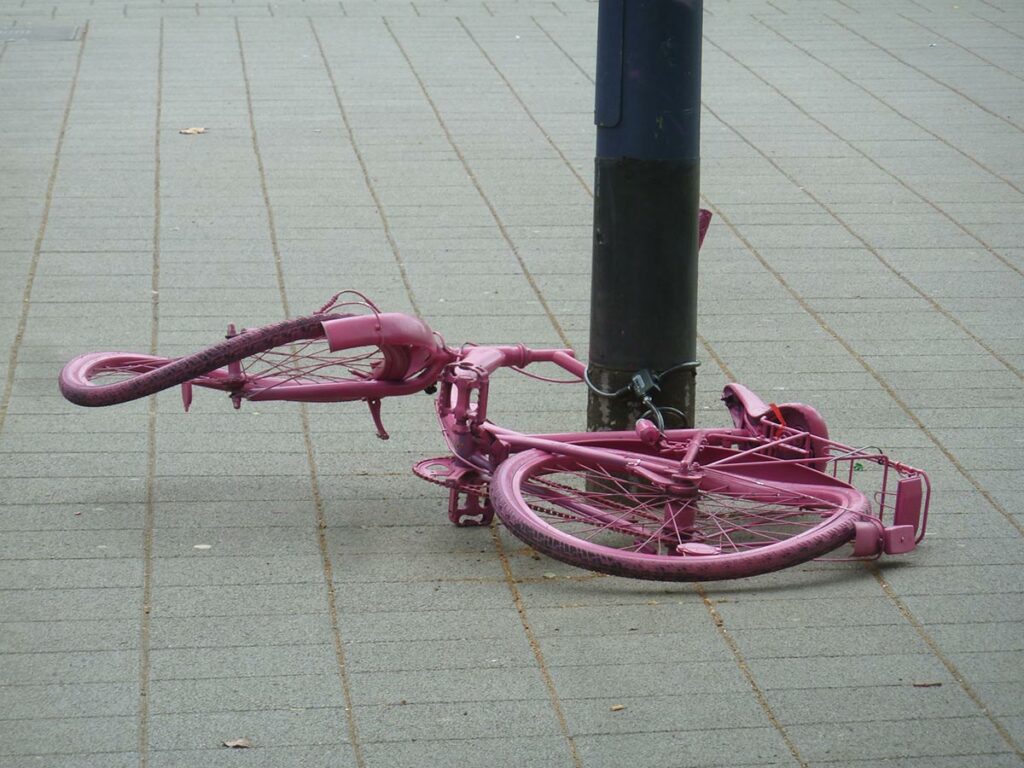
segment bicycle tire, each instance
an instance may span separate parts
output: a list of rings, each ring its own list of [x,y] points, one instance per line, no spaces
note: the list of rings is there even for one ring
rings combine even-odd
[[[65,365],[60,374],[59,387],[63,396],[72,403],[88,407],[108,406],[142,398],[198,378],[222,367],[280,346],[323,337],[322,323],[338,315],[319,315],[296,318],[246,331],[191,355],[179,358],[166,358],[122,352],[92,353],[77,357]],[[128,377],[120,381],[108,384],[94,383],[101,375],[115,371]]]
[[[808,469],[796,472],[806,483],[766,484],[763,470],[749,474],[712,470],[705,472],[694,495],[674,495],[639,477],[622,478],[610,460],[584,461],[539,450],[528,450],[507,459],[495,472],[489,492],[494,510],[511,533],[534,549],[553,558],[584,569],[630,578],[667,581],[706,581],[746,577],[783,569],[824,555],[854,538],[855,522],[870,511],[868,499],[854,488]],[[692,528],[679,532],[679,515],[671,527],[657,516],[673,503],[678,511],[692,509]],[[636,452],[611,450],[619,455]]]

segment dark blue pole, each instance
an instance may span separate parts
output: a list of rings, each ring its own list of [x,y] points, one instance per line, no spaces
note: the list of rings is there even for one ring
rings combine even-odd
[[[600,0],[595,121],[597,130],[589,377],[596,388],[611,393],[629,384],[636,372],[645,369],[658,373],[695,360],[699,186],[699,142],[702,0]],[[645,409],[634,397],[609,398],[591,391],[588,407],[588,429],[628,429]],[[693,425],[695,373],[691,366],[668,373],[653,396],[655,403],[682,411],[686,425]]]

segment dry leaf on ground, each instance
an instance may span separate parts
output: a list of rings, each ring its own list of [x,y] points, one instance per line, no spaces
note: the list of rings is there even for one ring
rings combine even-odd
[[[205,127],[188,127],[190,128],[180,129],[178,134],[187,135],[196,135],[203,134],[207,131]]]
[[[223,742],[223,746],[230,748],[250,748],[252,745],[248,739],[244,738],[240,739],[228,740]]]

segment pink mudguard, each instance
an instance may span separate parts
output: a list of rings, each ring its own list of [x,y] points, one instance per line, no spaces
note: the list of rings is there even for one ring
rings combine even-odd
[[[430,349],[435,349],[440,345],[432,330],[422,321],[414,317],[400,313],[379,313],[324,321],[323,328],[331,351],[364,346],[406,346]]]

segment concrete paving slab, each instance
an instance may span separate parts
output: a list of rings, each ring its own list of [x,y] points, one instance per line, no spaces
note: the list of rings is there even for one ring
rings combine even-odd
[[[0,2],[0,266],[0,382],[0,767],[105,768],[245,764],[272,766],[521,766],[718,765],[984,768],[1017,765],[1024,754],[1021,661],[1019,437],[1024,181],[1019,49],[1024,17],[1013,3],[851,0],[812,7],[790,0],[704,3],[702,197],[717,215],[702,256],[700,420],[725,424],[716,391],[734,376],[773,399],[811,399],[840,439],[889,447],[933,470],[935,493],[928,540],[911,557],[875,566],[817,563],[739,583],[667,586],[596,576],[538,557],[505,533],[448,527],[444,491],[409,477],[409,463],[442,451],[426,398],[388,405],[391,445],[378,443],[360,406],[307,409],[267,403],[230,414],[222,398],[200,394],[187,417],[175,392],[115,409],[84,411],[64,403],[53,385],[61,363],[77,352],[113,347],[177,355],[217,341],[229,321],[250,326],[315,309],[338,287],[364,288],[389,309],[419,312],[451,341],[587,345],[597,3],[580,0],[374,0],[175,3],[57,0],[49,4]],[[566,387],[548,396],[517,378],[503,384],[495,415],[515,426],[568,429],[582,423],[582,399]],[[223,740],[250,737],[252,749],[228,751]]]

